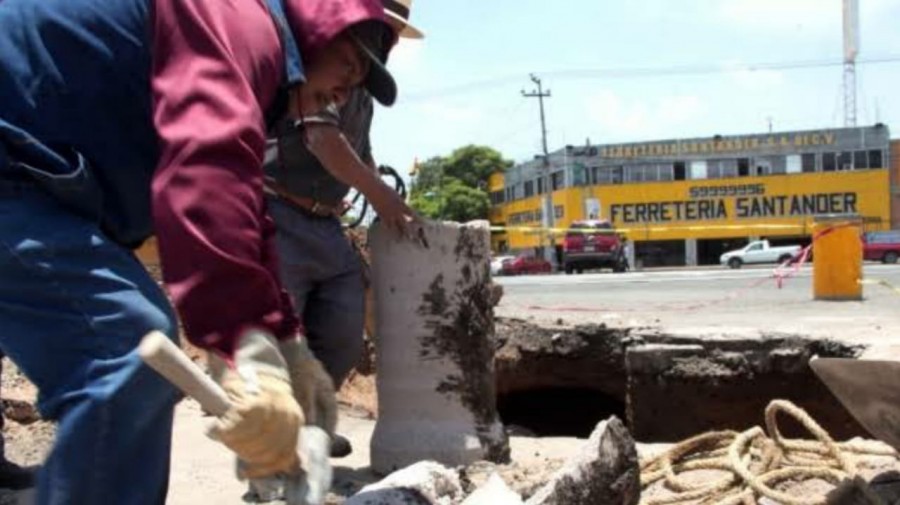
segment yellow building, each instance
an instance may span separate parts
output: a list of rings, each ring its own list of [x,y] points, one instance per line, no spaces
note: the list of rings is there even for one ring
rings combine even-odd
[[[643,264],[713,264],[721,253],[761,236],[777,243],[808,243],[814,215],[852,213],[863,216],[867,230],[887,229],[900,210],[898,148],[896,141],[892,152],[888,128],[881,124],[872,127],[832,129],[736,136],[670,140],[611,145],[568,146],[549,155],[549,170],[539,158],[490,177],[491,221],[499,230],[492,235],[495,250],[520,251],[533,249],[539,255],[541,246],[553,242],[559,249],[565,228],[578,219],[606,219],[620,232],[634,242],[634,253]],[[549,189],[552,195],[554,228],[544,227],[544,196]]]

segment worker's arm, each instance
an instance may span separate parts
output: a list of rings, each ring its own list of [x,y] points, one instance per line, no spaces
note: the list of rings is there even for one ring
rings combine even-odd
[[[255,2],[187,2],[176,0],[155,0],[152,73],[153,119],[159,136],[160,160],[152,185],[152,205],[165,281],[190,339],[196,345],[219,352],[227,359],[234,353],[238,336],[253,328],[262,329],[281,339],[294,335],[300,327],[291,304],[280,284],[274,242],[275,227],[265,211],[261,167],[265,142],[263,108],[272,103],[285,67],[277,31],[265,8]]]
[[[330,174],[343,183],[359,190],[373,206],[382,221],[388,226],[402,235],[408,235],[410,224],[419,220],[414,210],[410,209],[397,192],[384,183],[373,168],[371,158],[368,165],[361,160],[337,126],[322,123],[306,124],[306,137],[309,148]]]

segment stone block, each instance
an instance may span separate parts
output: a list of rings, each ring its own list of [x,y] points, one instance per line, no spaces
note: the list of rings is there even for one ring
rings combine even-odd
[[[527,501],[527,505],[636,505],[640,497],[640,472],[635,443],[625,426],[619,419],[612,417],[598,424],[598,425],[578,454],[565,463],[547,484],[539,490]]]
[[[457,505],[463,498],[463,492],[457,472],[432,461],[424,461],[394,472],[379,482],[363,487],[359,492],[346,500],[343,505]]]

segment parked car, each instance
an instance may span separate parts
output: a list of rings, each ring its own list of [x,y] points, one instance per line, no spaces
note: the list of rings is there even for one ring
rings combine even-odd
[[[878,261],[892,264],[897,263],[900,252],[900,231],[887,231],[883,232],[870,232],[863,235],[863,256],[865,260]]]
[[[768,240],[761,240],[751,242],[741,249],[727,252],[720,256],[720,263],[734,269],[740,268],[745,264],[776,263],[783,263],[798,258],[802,250],[801,245],[778,246],[772,247]]]
[[[503,275],[518,275],[540,273],[549,273],[553,270],[550,262],[541,258],[536,257],[532,255],[522,254],[510,260],[503,261],[502,271]]]
[[[514,260],[516,256],[508,255],[499,255],[492,258],[490,264],[490,268],[491,274],[495,276],[503,274],[503,264],[507,261]]]
[[[563,262],[565,273],[570,274],[574,272],[581,273],[585,270],[599,268],[609,268],[616,272],[624,272],[628,267],[622,240],[615,231],[611,223],[605,220],[587,220],[583,221],[574,221],[570,226],[563,243],[564,258]]]

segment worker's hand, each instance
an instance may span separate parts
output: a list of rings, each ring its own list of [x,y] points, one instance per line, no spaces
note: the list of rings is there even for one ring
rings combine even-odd
[[[404,201],[398,193],[385,184],[379,183],[366,196],[367,200],[371,203],[383,224],[403,238],[416,238],[421,227],[421,219]]]
[[[337,421],[337,410],[335,386],[333,381],[320,362],[313,355],[306,343],[306,339],[300,336],[290,339],[281,341],[278,346],[287,364],[293,390],[294,397],[303,410],[306,420],[306,424],[317,426],[325,431],[329,436],[333,436]]]
[[[226,414],[217,420],[207,433],[210,437],[221,442],[234,452],[243,463],[241,478],[265,477],[281,473],[293,474],[300,468],[297,450],[299,431],[304,422],[303,412],[294,397],[285,359],[281,356],[274,338],[264,331],[252,330],[244,334],[239,342],[233,363],[226,363],[217,356],[210,356],[210,365],[214,376],[229,396],[232,406]]]

